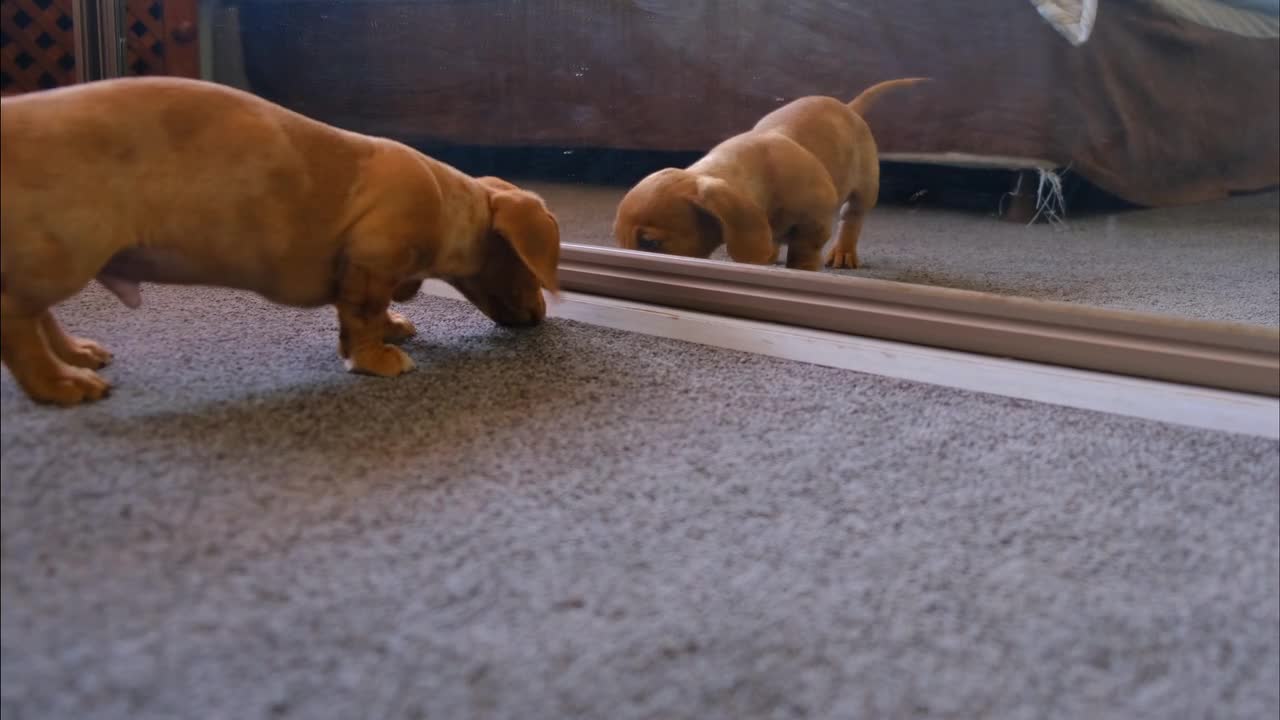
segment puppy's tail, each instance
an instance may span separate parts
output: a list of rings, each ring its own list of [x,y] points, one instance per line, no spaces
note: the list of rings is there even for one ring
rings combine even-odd
[[[911,86],[922,83],[931,81],[931,78],[923,77],[916,77],[891,80],[878,83],[867,88],[848,104],[851,109],[860,115],[864,115],[884,92],[898,88]]]

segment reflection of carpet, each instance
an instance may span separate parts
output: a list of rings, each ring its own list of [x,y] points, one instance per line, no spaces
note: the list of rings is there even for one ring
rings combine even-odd
[[[860,276],[1214,320],[1280,326],[1280,193],[1266,193],[1197,207],[1119,212],[1111,215],[1070,220],[1064,228],[1041,225],[1029,227],[971,213],[886,206],[876,209],[868,219],[859,251],[866,268],[846,272]],[[615,206],[625,190],[620,188],[537,183],[526,184],[544,195],[561,219],[566,242],[613,245],[611,227]]]
[[[144,308],[130,312],[96,287],[62,311],[70,329],[89,329],[117,353],[114,398],[76,411],[36,409],[20,396],[7,373],[0,385],[2,481],[1,690],[4,718],[344,718],[1075,718],[1275,717],[1279,706],[1280,444],[868,376],[557,321],[529,333],[500,331],[464,304],[424,296],[403,307],[424,333],[406,346],[420,371],[392,382],[342,374],[332,312],[284,310],[237,292],[146,287]]]

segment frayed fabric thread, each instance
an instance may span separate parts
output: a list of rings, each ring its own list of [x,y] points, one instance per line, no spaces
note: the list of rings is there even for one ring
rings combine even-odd
[[[1052,170],[1038,168],[1038,185],[1036,195],[1036,213],[1029,222],[1027,226],[1034,225],[1042,216],[1052,225],[1065,225],[1066,210],[1062,179],[1060,174]]]
[[[1043,217],[1052,225],[1066,225],[1065,195],[1061,176],[1057,171],[1041,168],[1035,168],[1038,175],[1035,206],[1037,210],[1026,226],[1030,227]],[[1004,197],[1019,197],[1023,192],[1024,173],[1018,173],[1016,183],[1012,191],[1005,193],[1001,200],[999,212],[1003,214]]]
[[[1084,44],[1089,38],[1095,23],[1097,11],[1097,0],[1031,0],[1031,3],[1042,17],[1073,46],[1078,47]]]

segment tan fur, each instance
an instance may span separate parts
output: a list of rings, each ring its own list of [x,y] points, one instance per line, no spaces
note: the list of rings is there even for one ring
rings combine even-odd
[[[416,332],[406,319],[388,310],[389,302],[411,299],[425,277],[446,279],[496,322],[511,325],[536,324],[545,316],[544,288],[555,292],[560,240],[558,225],[539,197],[495,178],[473,178],[399,143],[335,129],[241,91],[200,81],[152,78],[105,81],[0,100],[0,345],[4,362],[27,394],[37,401],[70,405],[104,396],[109,385],[94,372],[112,357],[100,345],[64,334],[49,310],[96,278],[132,307],[139,304],[138,283],[149,282],[221,286],[252,291],[280,304],[305,307],[335,305],[340,323],[340,351],[351,371],[393,377],[414,367],[406,353],[388,344]]]
[[[620,202],[613,229],[619,247],[695,257],[709,257],[722,243],[735,261],[769,265],[777,259],[780,245],[787,244],[787,267],[817,271],[822,263],[822,249],[830,237],[832,221],[839,215],[836,243],[825,257],[826,266],[858,267],[857,244],[863,220],[876,203],[879,190],[879,161],[873,136],[861,115],[885,90],[922,83],[927,78],[911,78],[882,82],[869,88],[849,103],[821,96],[802,97],[766,115],[751,130],[724,141],[686,169],[665,168],[641,180]]]

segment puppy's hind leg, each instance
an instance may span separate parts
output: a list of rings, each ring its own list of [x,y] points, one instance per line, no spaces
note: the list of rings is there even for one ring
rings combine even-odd
[[[66,243],[51,235],[16,238],[7,234],[6,242],[12,242],[14,250],[6,256],[6,266],[0,278],[0,354],[5,365],[29,397],[38,402],[68,406],[102,398],[108,393],[110,385],[89,368],[101,366],[111,356],[94,343],[69,337],[59,327],[49,308],[79,291],[87,284],[102,263],[91,257],[70,252]]]
[[[108,393],[110,385],[90,369],[72,366],[55,355],[45,335],[44,326],[57,324],[47,309],[33,313],[22,311],[10,297],[4,297],[0,302],[0,351],[3,361],[27,395],[37,402],[69,406],[100,399]]]
[[[41,330],[53,354],[66,363],[79,368],[98,369],[108,365],[112,359],[112,354],[101,345],[91,340],[68,335],[59,324],[50,311],[45,311],[41,317]]]
[[[836,242],[828,253],[825,263],[830,268],[857,268],[859,264],[857,247],[866,213],[870,208],[863,208],[856,197],[850,197],[842,207],[836,233],[837,237]]]

